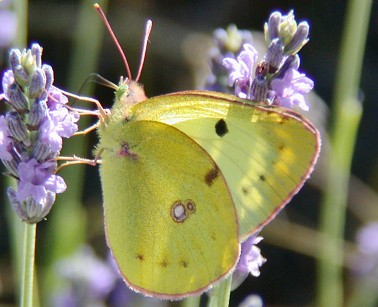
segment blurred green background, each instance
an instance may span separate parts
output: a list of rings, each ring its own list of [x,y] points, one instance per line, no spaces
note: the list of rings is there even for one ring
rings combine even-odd
[[[284,1],[230,0],[161,1],[143,0],[117,1],[111,0],[108,6],[107,16],[129,60],[134,76],[138,68],[140,49],[146,19],[152,19],[154,24],[141,80],[148,96],[195,88],[207,49],[211,42],[211,35],[214,29],[234,23],[241,29],[261,31],[264,23],[272,11],[279,10],[284,14],[293,9],[298,22],[306,19],[310,25],[310,42],[301,50],[301,70],[315,81],[315,91],[324,102],[314,97],[313,113],[308,116],[317,118],[322,132],[328,129],[335,76],[340,50],[340,43],[346,10],[346,1],[312,0]],[[77,1],[31,0],[28,6],[28,43],[37,42],[44,48],[43,61],[53,66],[55,74],[55,86],[71,92],[94,96],[106,107],[112,106],[113,94],[111,89],[89,82],[82,86],[91,73],[97,73],[116,84],[126,72],[119,54],[92,7],[93,1]],[[236,306],[250,293],[260,294],[267,306],[294,306],[315,305],[316,294],[316,259],[320,203],[328,150],[327,137],[324,135],[324,145],[321,159],[313,177],[280,215],[261,233],[266,239],[259,245],[268,261],[262,268],[260,278],[249,277],[231,296],[231,306]],[[378,76],[378,2],[374,0],[372,9],[362,70],[360,96],[363,103],[363,115],[358,133],[353,161],[346,216],[345,239],[345,263],[344,286],[346,300],[355,293],[363,281],[363,276],[356,274],[351,260],[356,251],[355,238],[359,228],[372,221],[378,221],[378,137],[378,105],[376,95]],[[88,242],[100,257],[106,258],[107,250],[103,231],[101,191],[97,167],[80,165],[61,172],[69,187],[67,195],[58,196],[59,201],[53,208],[47,219],[38,225],[37,252],[37,266],[42,269],[38,276],[53,283],[48,275],[54,261],[73,252],[83,242]],[[15,271],[11,264],[14,259],[10,250],[12,234],[3,204],[0,211],[0,305],[15,305]],[[89,142],[81,149],[70,140],[71,147],[63,154],[90,157],[98,138],[94,132],[85,138]],[[3,71],[7,65],[7,48],[1,47],[0,52],[0,64]],[[75,101],[75,106],[93,107],[85,103]],[[39,287],[51,287],[41,280]],[[84,11],[86,22],[79,18]],[[82,145],[83,137],[77,137]],[[378,273],[375,281],[378,289]],[[0,182],[4,184],[4,176]]]

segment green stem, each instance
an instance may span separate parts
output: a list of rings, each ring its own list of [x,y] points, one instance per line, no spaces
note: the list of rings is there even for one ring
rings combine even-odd
[[[334,99],[333,122],[331,137],[332,152],[330,152],[329,163],[321,213],[320,230],[324,235],[319,253],[318,270],[318,306],[332,306],[336,307],[343,306],[343,283],[342,274],[343,252],[343,238],[350,171],[351,163],[359,124],[362,112],[362,108],[358,98],[359,86],[363,56],[368,24],[371,5],[372,0],[351,0],[348,4],[342,43],[340,60],[338,68]]]
[[[24,223],[24,237],[23,258],[24,262],[22,274],[21,297],[21,307],[33,307],[33,284],[34,274],[35,252],[36,224],[32,224]]]
[[[17,16],[17,34],[14,41],[14,47],[20,48],[21,49],[26,47],[27,41],[28,25],[27,27],[28,21],[28,1],[26,0],[18,0],[14,1],[14,11]]]
[[[208,307],[225,307],[229,306],[230,293],[231,291],[232,275],[229,276],[229,277],[224,280],[214,288],[211,294],[209,294],[209,300],[207,306]]]
[[[200,301],[201,297],[200,295],[198,296],[189,297],[183,300],[180,305],[182,307],[199,307],[200,305]]]
[[[21,274],[23,263],[22,247],[22,242],[21,238],[23,233],[23,224],[19,217],[13,211],[9,201],[5,201],[6,220],[9,231],[12,266],[14,273],[14,284],[17,290],[17,297],[21,296],[20,290],[18,287],[21,281]],[[13,10],[17,17],[17,34],[12,44],[12,47],[17,47],[21,49],[26,48],[27,44],[28,22],[28,0],[15,0],[13,3]],[[4,178],[4,187],[16,186],[14,178],[9,177]],[[3,200],[8,199],[6,193],[6,187],[1,196]]]

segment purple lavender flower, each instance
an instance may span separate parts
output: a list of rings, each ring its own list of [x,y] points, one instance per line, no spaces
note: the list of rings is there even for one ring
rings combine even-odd
[[[237,53],[241,50],[243,45],[247,43],[252,43],[252,35],[250,31],[238,30],[235,25],[231,24],[226,29],[216,29],[214,32],[214,42],[215,46],[211,48],[209,52],[210,58],[211,73],[207,77],[205,81],[205,85],[200,85],[199,88],[203,88],[207,90],[212,90],[226,92],[230,90],[227,86],[227,71],[223,65],[223,59],[226,57],[235,58],[235,53]]]
[[[266,262],[266,259],[261,255],[261,251],[256,245],[264,238],[260,236],[252,236],[242,243],[242,247],[239,262],[236,269],[242,272],[249,273],[257,278],[260,274],[259,268]]]
[[[65,96],[59,91],[54,88],[51,92],[53,94],[48,98],[47,104],[49,107],[49,112],[44,120],[41,125],[40,130],[40,135],[39,137],[42,143],[49,145],[52,152],[57,153],[61,150],[62,144],[62,137],[69,138],[79,129],[76,123],[79,119],[79,114],[71,111],[67,109],[64,105],[68,101],[66,96]]]
[[[257,57],[257,53],[254,47],[249,43],[243,45],[243,49],[237,57],[233,55],[223,58],[223,65],[229,71],[228,85],[234,87],[235,95],[241,98],[262,102],[288,108],[295,106],[307,111],[309,109],[304,97],[313,87],[313,81],[302,74],[298,72],[299,62],[298,52],[308,40],[309,27],[307,22],[303,22],[297,25],[292,11],[286,16],[282,16],[280,12],[275,12],[270,15],[269,21],[265,26],[265,37],[268,44],[268,49],[261,62],[256,63]]]
[[[23,202],[28,197],[32,197],[38,203],[46,202],[48,193],[48,191],[55,193],[63,193],[66,189],[66,185],[64,181],[60,176],[54,175],[52,173],[56,168],[56,161],[51,161],[40,163],[35,159],[33,158],[25,162],[21,162],[18,167],[19,181],[18,189],[16,194],[19,202]]]
[[[285,107],[291,109],[295,105],[308,112],[309,108],[305,100],[304,95],[311,91],[314,85],[314,82],[303,74],[299,73],[296,69],[290,68],[286,72],[282,79],[276,78],[271,81],[271,87],[276,95],[274,99],[274,104],[280,106]]]
[[[229,76],[228,85],[231,86],[235,85],[235,94],[241,98],[250,98],[250,90],[252,82],[255,69],[255,65],[257,58],[257,51],[252,45],[248,44],[243,44],[243,51],[239,55],[236,60],[230,57],[223,59],[223,64],[225,68],[229,71]]]
[[[367,224],[359,230],[356,237],[357,249],[356,253],[352,256],[351,260],[351,264],[355,272],[361,275],[374,275],[376,281],[378,274],[378,222],[374,221]]]
[[[31,49],[21,51],[13,48],[10,53],[10,63],[11,69],[4,73],[2,81],[3,91],[0,95],[0,99],[5,101],[12,109],[5,116],[0,116],[0,157],[8,170],[17,180],[18,186],[16,191],[12,188],[8,188],[8,197],[14,210],[21,219],[29,223],[36,223],[43,219],[50,210],[55,200],[56,194],[64,192],[66,188],[64,180],[55,174],[57,167],[56,159],[62,147],[62,137],[69,138],[79,129],[76,123],[79,119],[79,114],[66,106],[68,100],[57,87],[52,86],[54,78],[51,66],[43,64],[41,59],[42,49],[38,44],[33,44]]]
[[[253,276],[258,277],[260,274],[259,268],[266,262],[266,258],[262,257],[260,249],[256,246],[263,238],[254,234],[253,236],[249,237],[246,241],[242,243],[241,249],[241,253],[238,264],[237,264],[236,268],[233,273],[232,280],[232,290],[236,289],[248,276],[250,274]]]
[[[264,306],[262,298],[259,295],[253,294],[249,295],[237,306],[240,307],[262,307]]]
[[[56,272],[64,283],[65,287],[52,296],[53,306],[102,306],[104,302],[108,300],[108,296],[113,290],[119,276],[113,270],[110,264],[98,258],[90,247],[84,246],[77,251],[74,255],[65,259],[61,260],[56,263]],[[68,301],[70,305],[67,305]]]
[[[374,254],[378,256],[378,222],[371,222],[366,225],[362,228],[360,230],[357,235],[357,240],[358,246],[361,251],[365,253]]]

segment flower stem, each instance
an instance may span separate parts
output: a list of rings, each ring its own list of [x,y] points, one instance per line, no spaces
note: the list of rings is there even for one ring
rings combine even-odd
[[[342,278],[343,248],[343,238],[350,171],[351,163],[359,124],[362,112],[362,108],[358,96],[360,77],[371,4],[372,0],[349,0],[341,48],[341,53],[337,75],[333,108],[333,124],[331,132],[331,152],[329,158],[329,165],[327,169],[327,177],[320,219],[320,230],[324,235],[319,253],[318,270],[318,306],[331,306],[338,307],[343,306],[343,282]]]
[[[230,293],[231,291],[232,275],[229,276],[229,277],[224,280],[215,287],[214,287],[212,292],[209,296],[209,300],[207,306],[208,307],[225,307],[229,306]]]
[[[200,305],[201,296],[200,295],[198,296],[189,297],[185,299],[184,299],[180,305],[182,307],[199,307]]]
[[[21,307],[33,307],[33,285],[34,273],[35,251],[36,228],[36,224],[32,224],[24,223],[24,237],[23,258],[24,262],[22,274],[21,297]]]
[[[18,1],[13,1],[14,5],[14,12],[16,13],[17,17],[17,34],[14,41],[14,46],[16,46],[20,48],[25,48],[27,43],[28,28],[27,23],[28,25],[28,0],[16,0]]]

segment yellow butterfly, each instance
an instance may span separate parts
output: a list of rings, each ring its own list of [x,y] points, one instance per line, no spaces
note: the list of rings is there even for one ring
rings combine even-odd
[[[114,106],[98,130],[100,141],[96,152],[101,155],[100,172],[103,192],[105,224],[107,241],[120,271],[129,287],[144,294],[166,299],[177,299],[201,293],[232,272],[238,260],[240,252],[240,243],[271,220],[301,187],[311,172],[318,156],[320,144],[318,131],[310,122],[297,113],[286,109],[240,99],[235,96],[207,91],[185,91],[146,99],[142,87],[134,81],[122,79],[116,90]]]

